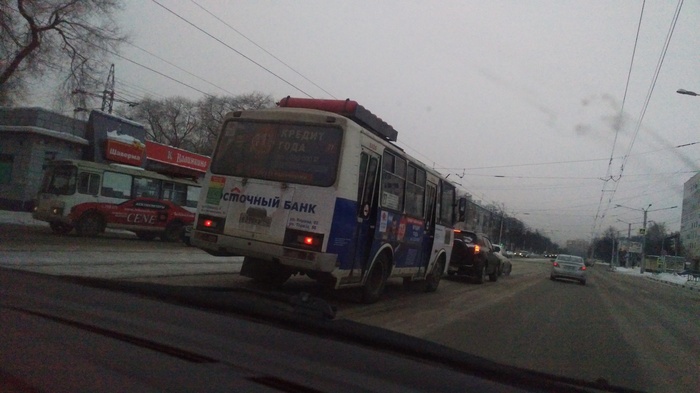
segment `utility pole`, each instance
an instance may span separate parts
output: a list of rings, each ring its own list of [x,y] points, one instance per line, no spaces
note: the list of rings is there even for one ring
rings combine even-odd
[[[645,256],[646,238],[647,216],[648,211],[657,211],[677,208],[679,206],[674,206],[649,210],[652,205],[651,203],[645,208],[640,209],[636,208],[632,208],[624,205],[616,204],[615,207],[621,207],[629,209],[643,212],[643,218],[642,237],[643,237],[641,254],[640,269],[640,273],[645,273]]]
[[[611,257],[610,267],[614,270],[615,262],[615,232],[614,234],[613,232],[612,237]]]
[[[645,252],[646,242],[647,234],[646,236],[647,216],[648,210],[651,205],[651,204],[645,209],[643,209],[643,238],[641,254],[640,268],[640,272],[642,275],[645,271]]]
[[[112,113],[114,102],[124,103],[131,107],[137,106],[140,103],[119,99],[114,99],[115,93],[114,89],[115,87],[115,69],[113,63],[110,68],[109,74],[102,94],[90,92],[80,89],[73,90],[71,94],[78,94],[87,95],[99,98],[102,98],[101,110],[104,112]],[[74,113],[81,112],[88,112],[92,109],[83,106],[74,109]]]
[[[115,82],[114,77],[115,69],[114,64],[111,64],[107,80],[103,92],[101,109],[104,113],[107,108],[107,112],[111,114],[113,109],[114,95],[114,90]]]
[[[504,219],[504,215],[502,214],[501,214],[500,224],[499,235],[498,243],[501,244],[502,244],[503,223]]]

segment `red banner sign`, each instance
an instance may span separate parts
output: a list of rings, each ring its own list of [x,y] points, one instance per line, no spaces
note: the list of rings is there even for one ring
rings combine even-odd
[[[143,163],[144,152],[145,150],[143,144],[139,143],[128,143],[124,141],[108,138],[106,141],[105,157],[109,160],[135,166],[141,167]]]
[[[150,141],[146,141],[146,155],[149,160],[151,160],[167,164],[190,169],[202,172],[206,172],[210,163],[210,158],[206,156],[201,155],[177,148]]]

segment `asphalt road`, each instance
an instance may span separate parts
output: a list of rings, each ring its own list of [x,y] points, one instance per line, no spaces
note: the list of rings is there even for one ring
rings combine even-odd
[[[330,291],[303,277],[294,277],[280,290],[285,293],[310,292],[337,306],[338,316],[420,337],[507,364],[588,380],[605,379],[610,383],[651,392],[698,392],[700,388],[700,293],[640,278],[607,271],[605,265],[591,268],[587,286],[548,279],[549,261],[533,259],[514,259],[512,275],[479,285],[464,279],[444,279],[436,293],[424,294],[417,288],[405,288],[399,280],[391,280],[381,301],[372,305],[358,304],[356,291]],[[239,276],[240,260],[235,258],[217,258],[181,244],[140,241],[128,233],[113,232],[96,239],[53,235],[47,227],[0,224],[0,266],[57,274],[75,275],[222,288],[255,285]]]
[[[214,257],[196,248],[188,247],[181,243],[170,243],[157,240],[145,241],[138,239],[134,234],[124,231],[110,231],[96,238],[82,238],[73,233],[69,235],[59,235],[53,234],[47,224],[23,225],[0,222],[0,266],[49,274],[118,279],[156,279],[160,277],[179,277],[230,274],[237,274],[240,270],[243,258],[226,258]]]
[[[418,301],[407,307],[403,307],[400,295],[372,306],[350,308],[341,312],[343,317],[417,336],[496,361],[525,368],[593,381],[602,378],[613,384],[651,392],[700,392],[700,293],[641,278],[611,272],[601,265],[590,269],[588,284],[584,287],[575,282],[548,280],[549,261],[514,260],[513,276],[480,285],[456,281],[444,281],[436,294],[424,295],[428,301]]]

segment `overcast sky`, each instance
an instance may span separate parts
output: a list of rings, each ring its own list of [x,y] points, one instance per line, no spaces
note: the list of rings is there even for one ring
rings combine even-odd
[[[412,154],[447,175],[484,204],[494,203],[562,245],[567,239],[588,238],[612,225],[625,233],[630,222],[634,231],[641,227],[642,209],[650,205],[648,217],[674,231],[680,229],[683,184],[699,169],[700,144],[676,148],[680,145],[700,142],[700,97],[676,94],[678,88],[700,92],[700,0],[684,1],[641,125],[640,120],[678,5],[671,0],[650,0],[645,6],[626,100],[625,92],[643,1],[267,1],[157,0],[189,23],[150,0],[129,0],[119,19],[135,46],[124,45],[122,53],[127,59],[161,72],[194,88],[184,86],[126,60],[115,58],[117,93],[130,99],[182,96],[197,99],[206,94],[225,95],[263,92],[277,99],[287,96],[354,99],[399,130],[398,144]],[[615,208],[616,203],[632,208]],[[205,30],[212,38],[190,24]]]

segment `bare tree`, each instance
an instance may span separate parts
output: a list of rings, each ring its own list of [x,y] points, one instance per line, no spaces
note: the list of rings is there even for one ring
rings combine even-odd
[[[134,120],[147,124],[147,135],[150,140],[178,148],[190,150],[195,150],[194,141],[200,125],[197,103],[184,97],[173,97],[162,100],[143,99],[133,112]]]
[[[123,0],[0,0],[0,104],[11,104],[21,99],[26,92],[27,83],[33,79],[51,74],[61,77],[64,94],[77,90],[85,91],[97,88],[104,83],[97,75],[103,75],[105,67],[99,61],[116,50],[119,44],[125,41],[126,37],[121,34],[113,18],[115,12],[121,8]],[[85,95],[76,95],[75,100],[85,100]]]
[[[227,113],[238,110],[245,110],[269,108],[274,106],[275,102],[271,95],[257,92],[235,96],[209,96],[202,98],[199,102],[199,114],[201,121],[201,128],[197,145],[197,151],[203,154],[210,155],[213,151],[224,118]]]
[[[270,95],[264,95],[260,93],[252,93],[236,96],[226,96],[222,97],[208,96],[197,101],[192,100],[182,97],[173,97],[160,100],[144,99],[135,107],[121,114],[146,125],[148,139],[161,143],[210,156],[224,118],[227,113],[237,110],[259,109],[274,106],[274,101]]]

